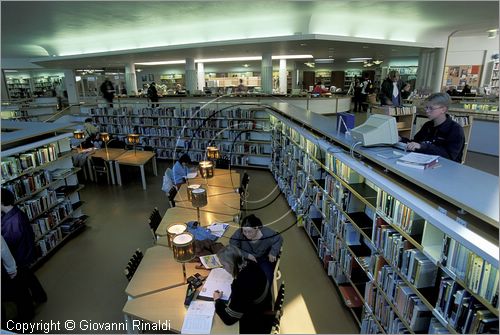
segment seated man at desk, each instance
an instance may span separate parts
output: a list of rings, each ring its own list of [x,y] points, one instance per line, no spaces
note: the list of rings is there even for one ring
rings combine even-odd
[[[426,99],[425,110],[428,117],[429,121],[425,123],[419,132],[415,135],[414,139],[407,144],[407,150],[428,154],[437,155],[457,162],[461,162],[465,141],[465,137],[463,129],[460,125],[451,119],[447,112],[451,100],[448,94],[444,93],[433,93]],[[403,142],[408,140],[402,139]]]
[[[188,154],[183,154],[176,162],[173,167],[172,169],[173,175],[173,182],[177,188],[178,190],[182,184],[186,183],[187,175],[189,171],[187,165],[191,163],[191,160]]]
[[[241,227],[230,238],[229,244],[241,249],[243,257],[257,263],[265,273],[269,283],[272,283],[277,258],[279,255],[283,242],[282,236],[275,231],[267,227],[263,227],[261,220],[252,214],[245,217],[242,222]]]
[[[217,254],[219,259],[225,270],[233,276],[233,281],[231,285],[231,295],[228,305],[221,300],[223,292],[217,291],[213,292],[213,298],[215,302],[215,308],[216,312],[225,324],[230,325],[240,321],[240,333],[251,333],[256,334],[269,333],[270,329],[269,317],[266,318],[266,312],[271,310],[271,294],[270,285],[264,273],[258,265],[254,262],[246,260],[239,249],[230,245],[222,249]]]

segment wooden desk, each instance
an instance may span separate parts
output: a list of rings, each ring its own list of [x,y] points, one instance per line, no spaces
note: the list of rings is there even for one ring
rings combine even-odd
[[[112,184],[115,184],[115,175],[113,166],[113,162],[120,156],[126,152],[126,150],[124,149],[112,148],[108,148],[106,152],[106,149],[99,149],[90,154],[90,156],[91,156],[104,159],[106,161],[110,171],[111,178]]]
[[[234,216],[239,214],[240,210],[240,195],[234,192],[229,194],[223,194],[208,198],[208,203],[205,207],[200,207],[200,212],[208,212],[217,213]],[[192,209],[196,210],[196,207],[193,207],[191,201],[181,201],[176,203],[176,207]]]
[[[234,189],[226,187],[204,185],[203,187],[207,190],[207,194],[209,198],[212,197],[219,195],[226,194],[238,194]],[[174,199],[175,202],[188,201],[187,196],[187,189],[188,185],[186,184],[182,184],[176,195]],[[191,185],[196,183],[190,183]]]
[[[118,157],[115,162],[118,184],[122,185],[119,165],[121,164],[123,165],[138,166],[140,167],[143,189],[146,190],[146,181],[145,176],[144,165],[151,159],[153,163],[153,171],[155,176],[157,176],[157,168],[155,156],[155,152],[145,151],[127,151]]]
[[[237,189],[241,186],[240,176],[241,175],[233,170],[217,169],[217,167],[214,171],[214,177],[205,179],[199,176],[199,175],[195,178],[189,179],[189,184],[199,184],[203,185],[216,186],[220,187]]]
[[[149,294],[174,287],[184,284],[184,280],[182,268],[182,264],[174,260],[172,249],[159,245],[147,249],[139,266],[125,290],[126,295],[134,298]],[[203,275],[207,275],[208,271],[201,269],[195,269],[196,263],[186,263],[186,271],[187,277],[198,272]]]
[[[175,223],[184,223],[197,220],[197,211],[193,209],[179,207],[175,207],[167,210],[164,215],[156,231],[156,235],[160,237],[167,235],[167,228],[171,225]],[[209,212],[200,211],[200,219],[202,226],[207,226],[215,221],[219,222],[234,223],[234,216]]]
[[[128,331],[136,332],[132,326],[132,319],[138,319],[149,322],[156,323],[162,323],[166,322],[170,324],[170,328],[162,332],[170,331],[181,332],[184,319],[188,309],[184,306],[184,301],[187,288],[187,284],[159,292],[135,299],[127,301],[123,309],[128,326]],[[215,314],[212,325],[211,333],[216,334],[239,334],[239,322],[230,326],[225,325],[217,314]]]

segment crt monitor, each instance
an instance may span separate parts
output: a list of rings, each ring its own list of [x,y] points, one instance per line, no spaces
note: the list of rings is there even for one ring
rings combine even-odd
[[[369,116],[365,123],[351,130],[352,138],[357,142],[361,142],[363,146],[392,145],[398,142],[398,132],[395,118],[391,116],[379,114],[376,114]]]

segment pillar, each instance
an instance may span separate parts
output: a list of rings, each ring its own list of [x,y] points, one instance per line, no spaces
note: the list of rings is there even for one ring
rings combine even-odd
[[[418,63],[418,67],[415,85],[416,86],[412,89],[416,89],[420,90],[424,88],[425,76],[426,66],[426,59],[427,55],[425,51],[426,50],[421,49],[419,55]]]
[[[299,83],[299,76],[300,76],[298,67],[297,62],[294,62],[292,71],[291,76],[292,83],[291,84],[292,90],[300,88]]]
[[[286,59],[280,59],[279,68],[279,93],[284,94],[288,93],[287,92],[287,71],[286,66],[287,64]]]
[[[194,58],[186,58],[185,69],[185,82],[186,90],[187,90],[189,94],[193,94],[194,92],[197,88],[197,76],[195,66]]]
[[[5,102],[9,100],[10,97],[9,96],[7,89],[7,84],[6,78],[4,74],[4,70],[1,70],[1,100]]]
[[[137,81],[135,65],[134,63],[130,63],[125,65],[125,82],[127,91],[127,95],[137,95],[138,89],[137,85]]]
[[[272,74],[273,67],[272,66],[272,56],[271,52],[267,52],[262,55],[261,72],[261,85],[262,91],[263,93],[272,94],[273,81]]]
[[[200,63],[202,62],[198,63],[197,64],[197,89],[201,91],[203,91],[205,86],[205,76],[204,63]]]
[[[435,48],[433,51],[433,69],[431,78],[430,87],[432,92],[442,92],[442,86],[443,76],[445,64],[445,48]]]
[[[76,83],[75,74],[73,70],[64,70],[63,73],[64,73],[64,77],[65,89],[67,92],[69,105],[79,104],[79,99],[77,91]]]

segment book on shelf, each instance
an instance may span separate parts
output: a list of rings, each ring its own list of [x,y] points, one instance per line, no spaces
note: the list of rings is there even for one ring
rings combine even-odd
[[[353,287],[350,285],[340,285],[339,288],[340,291],[345,304],[350,308],[354,308],[361,307],[363,304],[360,298]]]
[[[397,164],[408,167],[419,169],[426,169],[436,165],[440,157],[436,155],[430,155],[412,152],[401,157],[396,161]]]

